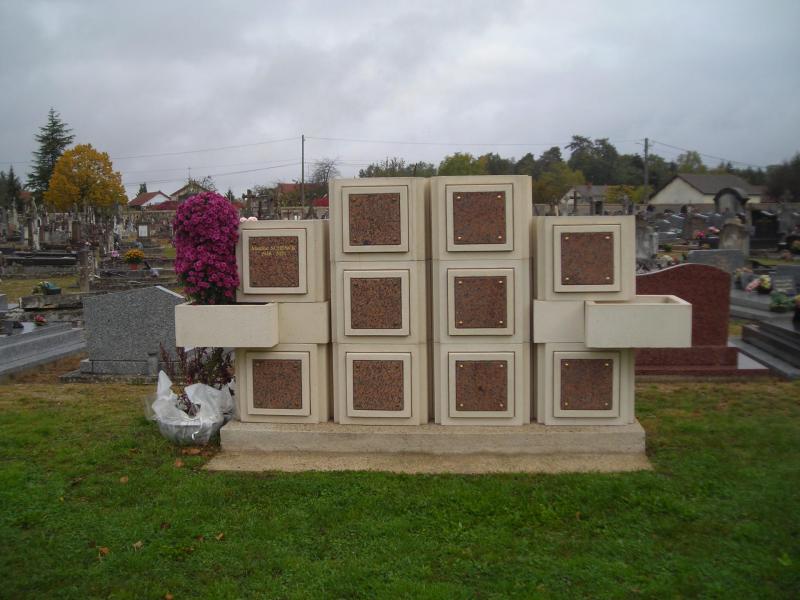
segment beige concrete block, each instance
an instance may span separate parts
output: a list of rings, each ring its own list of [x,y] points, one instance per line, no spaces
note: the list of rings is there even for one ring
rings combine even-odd
[[[277,304],[279,317],[279,336],[281,344],[289,343],[308,344],[325,344],[330,342],[330,301],[314,303],[308,302],[298,303],[282,302]]]
[[[671,347],[678,348],[691,346],[692,305],[674,295],[639,295],[628,301],[586,301],[585,316],[586,346],[593,348],[645,348],[650,347],[667,348]]]
[[[529,423],[531,416],[531,365],[530,344],[434,344],[434,389],[436,393],[435,422],[445,425],[491,425],[514,426]]]
[[[645,450],[645,431],[638,422],[618,427],[590,426],[571,426],[554,428],[535,423],[529,423],[513,428],[494,426],[459,425],[445,426],[432,424],[404,427],[377,425],[369,427],[331,423],[309,424],[257,424],[232,421],[221,429],[221,444],[223,453],[255,452],[262,453],[291,453],[296,456],[312,453],[326,455],[382,455],[394,460],[409,454],[427,457],[489,455],[509,460],[516,456],[529,456],[642,455]]]
[[[423,178],[387,178],[336,179],[329,184],[330,218],[332,225],[330,259],[336,262],[381,261],[410,261],[425,260],[429,253],[428,218],[428,180]]]
[[[433,340],[442,343],[464,343],[468,341],[479,343],[518,343],[531,341],[531,285],[529,260],[475,260],[471,261],[433,261],[432,267],[434,282],[432,292]]]
[[[532,304],[532,336],[534,343],[561,342],[568,342],[583,343],[585,339],[585,301],[546,301],[534,300]]]
[[[273,303],[248,305],[195,305],[186,303],[175,306],[175,321],[176,343],[178,347],[253,347],[270,348],[279,343],[279,312],[278,305]]]
[[[281,344],[271,349],[253,348],[236,348],[235,365],[237,388],[237,402],[241,421],[247,423],[257,422],[268,423],[320,423],[328,421],[331,415],[330,354],[330,344]]]
[[[536,421],[546,425],[626,425],[634,422],[634,357],[631,349],[593,350],[583,344],[571,343],[548,343],[535,345],[536,385]]]
[[[240,278],[240,284],[237,294],[237,302],[320,302],[330,299],[328,243],[328,220],[301,220],[289,221],[247,221],[240,224],[237,246],[237,261]]]
[[[338,343],[368,343],[413,344],[425,342],[428,330],[427,319],[426,263],[422,261],[361,262],[334,262],[334,277],[332,283],[334,302],[332,312],[334,341]]]
[[[371,425],[418,425],[428,422],[428,375],[427,350],[426,345],[350,344],[333,344],[334,419],[337,423]]]
[[[535,217],[533,237],[536,244],[534,298],[538,300],[629,300],[635,296],[635,224],[633,216],[598,216],[594,217]]]
[[[431,179],[431,244],[432,258],[436,260],[512,259],[517,260],[531,257],[531,243],[529,233],[529,225],[532,214],[531,178],[527,176],[486,176],[435,177]]]

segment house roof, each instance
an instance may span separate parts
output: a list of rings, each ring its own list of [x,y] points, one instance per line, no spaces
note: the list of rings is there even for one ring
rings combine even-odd
[[[145,207],[147,210],[160,211],[175,211],[180,203],[179,201],[175,200],[167,200],[167,201]]]
[[[567,193],[571,196],[572,190],[576,192],[578,196],[585,198],[590,197],[604,197],[608,187],[607,185],[576,185]]]
[[[277,192],[282,193],[301,192],[301,183],[277,183]],[[306,192],[318,192],[326,188],[325,184],[305,183],[305,185]]]
[[[699,174],[679,173],[672,179],[679,178],[683,180],[688,184],[704,195],[716,195],[722,188],[730,188],[739,189],[749,194],[760,195],[763,191],[761,187],[752,185],[742,178],[736,175],[727,173],[721,174]]]
[[[128,207],[141,207],[153,200],[156,196],[160,195],[166,197],[166,195],[159,191],[153,192],[147,192],[139,195],[128,203]]]
[[[183,195],[188,192],[193,193],[198,193],[211,191],[193,181],[184,185],[170,194],[170,197],[174,197],[178,196]]]
[[[329,207],[329,200],[327,192],[326,194],[322,195],[324,196],[318,198],[313,201],[313,206],[318,207]]]

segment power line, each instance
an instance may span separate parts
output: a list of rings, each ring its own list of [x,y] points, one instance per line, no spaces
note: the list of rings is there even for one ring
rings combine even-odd
[[[221,177],[225,176],[245,174],[287,167],[299,165],[299,161],[284,164],[261,168],[237,171],[221,173],[214,173],[207,175],[211,177]],[[186,178],[173,178],[171,179],[153,180],[129,182],[123,184],[127,186],[137,185],[141,183],[165,183],[177,181],[182,181]]]
[[[137,155],[110,157],[114,160],[119,160],[134,159],[156,157],[173,156],[187,154],[199,153],[233,149],[278,143],[290,141],[296,141],[297,137],[292,137],[244,144],[224,146],[217,147],[173,152]]]
[[[406,141],[345,138],[306,136],[306,140],[335,141],[361,143],[388,144],[407,145],[451,146],[513,146],[517,147],[532,146],[563,146],[572,142],[542,143],[475,143],[424,141]]]
[[[650,140],[650,141],[657,144],[677,150],[688,152],[696,152],[698,155],[724,162],[743,165],[760,169],[766,169],[766,166],[754,164],[722,157],[709,154],[669,144],[656,140]]]

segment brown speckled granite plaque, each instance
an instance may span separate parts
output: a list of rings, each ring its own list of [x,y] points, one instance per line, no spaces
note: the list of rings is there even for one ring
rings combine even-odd
[[[508,327],[507,302],[507,292],[508,282],[506,276],[460,276],[453,279],[454,292],[454,316],[456,329],[503,328]]]
[[[486,244],[506,244],[506,195],[505,191],[492,191],[488,192],[453,192],[453,241],[455,245]]]
[[[363,278],[351,277],[350,282],[351,315],[350,313],[351,329],[401,329],[403,325],[402,318],[402,282],[400,277]]]
[[[350,194],[348,198],[349,226],[349,242],[351,246],[363,246],[378,245],[383,246],[400,245],[402,240],[401,221],[401,205],[399,193],[379,193],[375,194]]]
[[[352,390],[353,396],[353,408],[357,410],[400,411],[404,409],[404,393],[403,360],[353,360],[352,366],[353,372]]]
[[[609,359],[578,359],[570,358],[560,360],[560,371],[561,383],[560,406],[562,410],[613,410],[613,361]]]
[[[276,288],[286,288],[299,287],[299,238],[295,236],[262,236],[258,237],[251,237],[249,241],[249,283],[251,287]]]
[[[614,283],[614,232],[567,232],[561,233],[561,285],[610,285]]]
[[[302,409],[302,361],[293,359],[253,359],[252,364],[253,390],[253,407],[261,409]]]
[[[455,398],[457,411],[506,411],[508,407],[509,396],[508,383],[508,365],[506,361],[488,360],[465,361],[457,360],[455,368]]]

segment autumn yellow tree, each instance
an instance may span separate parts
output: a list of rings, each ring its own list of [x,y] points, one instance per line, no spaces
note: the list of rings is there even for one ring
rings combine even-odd
[[[45,202],[57,211],[66,212],[76,207],[79,212],[93,211],[98,212],[106,212],[117,205],[127,201],[120,173],[113,170],[111,161],[107,153],[98,151],[89,144],[81,144],[63,153],[56,163],[48,188],[44,195]]]

